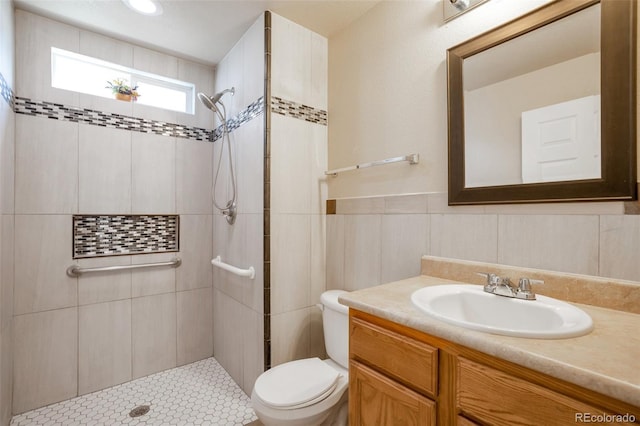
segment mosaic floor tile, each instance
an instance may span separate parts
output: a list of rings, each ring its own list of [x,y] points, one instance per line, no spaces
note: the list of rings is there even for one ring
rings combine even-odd
[[[44,407],[15,416],[11,421],[10,426],[64,426],[87,425],[93,426],[136,425],[159,426],[170,425],[237,426],[249,424],[257,419],[247,396],[213,357],[201,361],[148,376],[110,388]],[[147,414],[132,418],[128,413],[135,408],[146,404],[150,408]]]

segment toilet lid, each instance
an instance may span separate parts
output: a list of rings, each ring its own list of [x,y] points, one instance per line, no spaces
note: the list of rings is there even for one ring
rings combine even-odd
[[[255,393],[265,404],[275,408],[288,409],[299,408],[313,404],[329,396],[336,386],[340,376],[339,372],[318,358],[309,358],[285,363],[271,369],[264,373],[256,380],[254,388]]]

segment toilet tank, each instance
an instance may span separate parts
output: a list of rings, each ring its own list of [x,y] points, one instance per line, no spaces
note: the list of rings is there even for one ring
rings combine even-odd
[[[348,292],[341,290],[330,290],[321,294],[321,301],[323,308],[322,315],[323,321],[324,339],[327,353],[330,358],[348,370],[348,330],[349,326],[348,317],[348,308],[338,302],[338,297]]]

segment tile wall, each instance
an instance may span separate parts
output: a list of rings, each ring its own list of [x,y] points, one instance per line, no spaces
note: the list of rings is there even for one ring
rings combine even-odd
[[[14,188],[15,114],[12,109],[15,86],[14,17],[13,2],[3,0],[0,4],[0,86],[2,90],[2,96],[0,100],[0,424],[4,425],[8,424],[11,417],[13,370],[13,289],[14,275],[13,264],[14,256],[13,237],[15,228],[14,201]]]
[[[270,344],[270,367],[295,359],[324,355],[321,312],[316,306],[325,287],[325,236],[326,218],[324,211],[327,190],[324,172],[327,168],[327,113],[328,39],[275,14],[271,14],[271,50],[270,179]]]
[[[263,300],[264,269],[263,230],[264,219],[263,206],[264,192],[265,124],[264,120],[265,62],[265,16],[261,15],[217,66],[214,93],[235,86],[235,95],[226,94],[222,99],[227,109],[227,118],[232,120],[230,136],[237,180],[237,202],[238,214],[234,225],[229,225],[223,215],[215,208],[213,216],[213,257],[220,256],[223,262],[245,269],[252,265],[257,274],[253,280],[235,275],[215,267],[213,273],[214,307],[214,357],[249,396],[256,378],[264,371],[263,340],[263,317],[264,313]],[[214,167],[215,174],[218,158],[222,160],[219,178],[215,189],[219,205],[225,205],[231,196],[231,184],[227,159],[228,151],[220,137],[213,144],[215,162]]]
[[[80,120],[51,119],[42,114],[30,115],[18,109],[15,120],[15,288],[13,299],[15,338],[13,413],[19,413],[213,355],[212,231],[214,218],[210,198],[214,144],[196,137],[109,127]],[[16,95],[37,103],[54,102],[65,107],[87,109],[113,114],[209,130],[214,125],[210,111],[197,106],[195,115],[191,115],[56,89],[50,86],[50,50],[53,46],[197,84],[196,91],[213,92],[215,75],[212,68],[79,29],[17,9],[16,14]],[[72,214],[180,214],[180,239],[182,266],[176,269],[148,269],[69,278],[64,271],[72,263]],[[77,264],[86,267],[168,261],[175,253],[80,259]]]
[[[473,206],[449,207],[445,193],[422,194],[344,199],[336,200],[336,214],[327,215],[327,287],[352,291],[414,276],[420,275],[420,257],[426,255],[605,277],[640,282],[640,267],[634,254],[640,249],[640,215],[624,215],[625,202],[537,204],[533,205]]]

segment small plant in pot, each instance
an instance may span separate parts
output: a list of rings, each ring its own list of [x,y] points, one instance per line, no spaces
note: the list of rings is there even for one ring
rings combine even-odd
[[[137,99],[140,95],[137,91],[138,86],[131,87],[125,79],[117,78],[111,81],[107,81],[108,85],[106,88],[111,89],[116,99],[129,102],[138,100]]]

